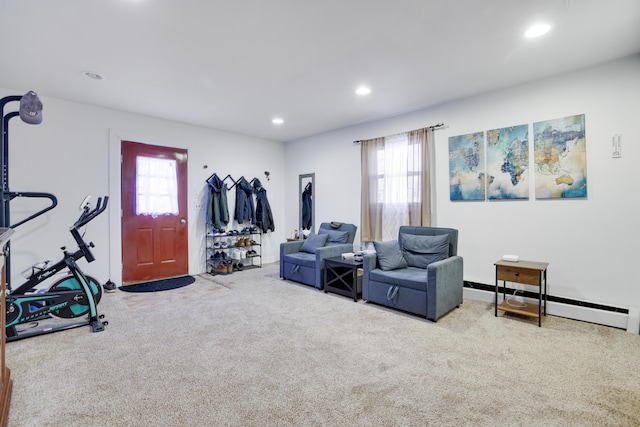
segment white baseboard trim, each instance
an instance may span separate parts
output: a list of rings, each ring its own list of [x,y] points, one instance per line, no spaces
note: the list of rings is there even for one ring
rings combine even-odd
[[[635,323],[628,314],[595,309],[587,307],[576,306],[554,302],[548,302],[547,310],[547,314],[587,322],[618,328],[627,330],[634,334],[634,325],[628,323]],[[477,300],[489,303],[494,303],[495,299],[495,293],[477,289],[469,288],[464,288],[462,297],[470,299]],[[536,301],[525,299],[527,301],[538,303]]]

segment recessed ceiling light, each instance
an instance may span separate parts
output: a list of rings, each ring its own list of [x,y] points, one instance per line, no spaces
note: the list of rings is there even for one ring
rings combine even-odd
[[[370,93],[371,91],[371,89],[367,87],[363,86],[361,86],[357,88],[355,92],[359,95],[366,95]]]
[[[551,28],[552,27],[548,24],[537,24],[532,26],[525,32],[524,36],[527,38],[533,38],[541,36],[547,33]]]
[[[97,73],[92,72],[88,71],[84,71],[82,74],[86,77],[93,80],[103,80],[104,78],[103,76]]]
[[[279,125],[284,123],[284,120],[281,118],[274,118],[272,121],[273,124]]]

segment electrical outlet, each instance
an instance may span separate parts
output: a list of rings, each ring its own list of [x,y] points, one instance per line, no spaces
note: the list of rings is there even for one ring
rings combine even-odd
[[[612,158],[620,158],[621,156],[621,134],[615,134],[612,139]]]

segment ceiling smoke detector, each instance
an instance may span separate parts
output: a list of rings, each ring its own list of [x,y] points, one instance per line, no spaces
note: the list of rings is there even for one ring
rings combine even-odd
[[[81,73],[86,77],[93,80],[103,80],[104,78],[103,76],[97,73],[92,72],[88,71],[85,71]]]

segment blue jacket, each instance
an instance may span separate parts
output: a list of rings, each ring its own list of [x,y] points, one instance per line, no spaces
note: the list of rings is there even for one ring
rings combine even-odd
[[[236,183],[236,205],[234,219],[240,224],[248,220],[252,224],[256,224],[255,210],[252,196],[253,190],[248,181],[243,177]]]

